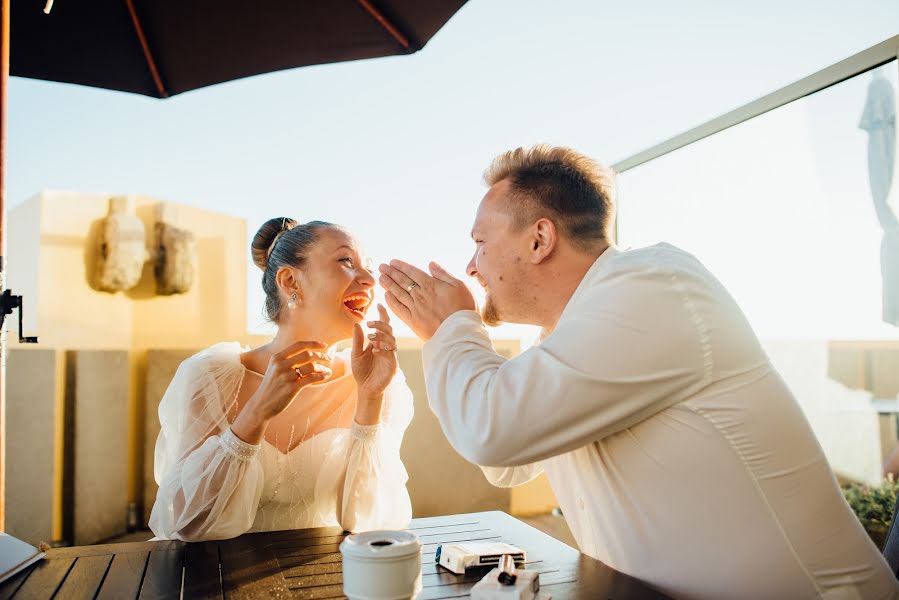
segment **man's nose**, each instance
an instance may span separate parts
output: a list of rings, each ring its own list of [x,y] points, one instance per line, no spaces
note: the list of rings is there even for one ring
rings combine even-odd
[[[466,273],[471,277],[476,277],[478,273],[475,263],[475,257],[472,257],[466,267]]]

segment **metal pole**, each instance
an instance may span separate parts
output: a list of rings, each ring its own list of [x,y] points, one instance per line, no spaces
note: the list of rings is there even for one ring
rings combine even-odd
[[[611,166],[619,174],[734,126],[849,79],[859,74],[887,63],[895,59],[899,50],[899,36],[895,36],[878,44],[769,94],[636,154],[619,161]]]
[[[0,52],[0,295],[6,288],[6,182],[5,178],[7,122],[7,93],[9,77],[10,21],[10,0],[0,0]],[[0,328],[0,531],[5,531],[6,445],[6,335],[5,328]]]

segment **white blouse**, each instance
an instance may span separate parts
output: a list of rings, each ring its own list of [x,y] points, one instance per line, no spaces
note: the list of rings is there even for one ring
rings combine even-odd
[[[381,423],[362,427],[354,422],[356,386],[350,370],[349,350],[335,357],[345,365],[345,374],[318,385],[304,387],[291,405],[296,415],[288,439],[276,440],[274,445],[265,440],[256,446],[244,442],[232,433],[229,425],[239,412],[238,397],[245,378],[260,376],[242,366],[240,355],[244,350],[236,343],[219,343],[183,361],[158,407],[161,427],[155,450],[155,478],[159,486],[149,525],[158,538],[192,541],[231,538],[247,532],[280,530],[339,525],[348,531],[407,527],[411,517],[411,503],[405,486],[408,476],[400,458],[400,444],[413,415],[413,399],[400,370],[386,390]]]
[[[793,396],[767,358],[743,314],[725,289],[692,255],[666,244],[630,251],[606,250],[586,274],[554,328],[539,344],[509,361],[495,352],[477,313],[461,310],[448,318],[424,347],[423,356],[429,402],[450,442],[468,460],[484,466],[489,481],[500,486],[517,486],[545,471],[582,551],[679,599],[899,598],[899,584],[843,498],[819,444]]]

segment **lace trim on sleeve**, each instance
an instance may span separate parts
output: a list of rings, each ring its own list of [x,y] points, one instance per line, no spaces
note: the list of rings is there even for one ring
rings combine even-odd
[[[239,460],[250,460],[256,456],[262,444],[253,445],[243,441],[236,436],[229,427],[222,434],[219,441],[223,448],[230,454]]]
[[[366,441],[370,441],[376,438],[381,426],[381,423],[366,426],[358,424],[354,421],[351,428],[351,436],[356,439]]]

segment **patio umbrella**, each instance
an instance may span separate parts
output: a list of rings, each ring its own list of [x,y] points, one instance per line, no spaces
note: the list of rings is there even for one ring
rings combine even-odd
[[[899,221],[888,202],[893,176],[896,152],[895,124],[896,118],[896,96],[891,82],[877,68],[869,85],[865,104],[859,127],[868,132],[868,172],[872,198],[878,221],[883,231],[881,247],[882,297],[882,320],[899,327]]]
[[[198,88],[248,76],[301,66],[412,53],[422,48],[466,0],[190,0],[55,0],[48,15],[43,12],[48,0],[15,0],[12,5],[11,75],[93,86],[163,98]]]
[[[163,98],[221,82],[295,67],[417,52],[467,0],[54,0],[15,0],[0,0],[0,193],[0,295],[0,319],[22,303],[5,288],[5,155],[7,79],[11,75],[92,86]],[[5,403],[5,338],[0,327],[0,531],[4,529]]]

